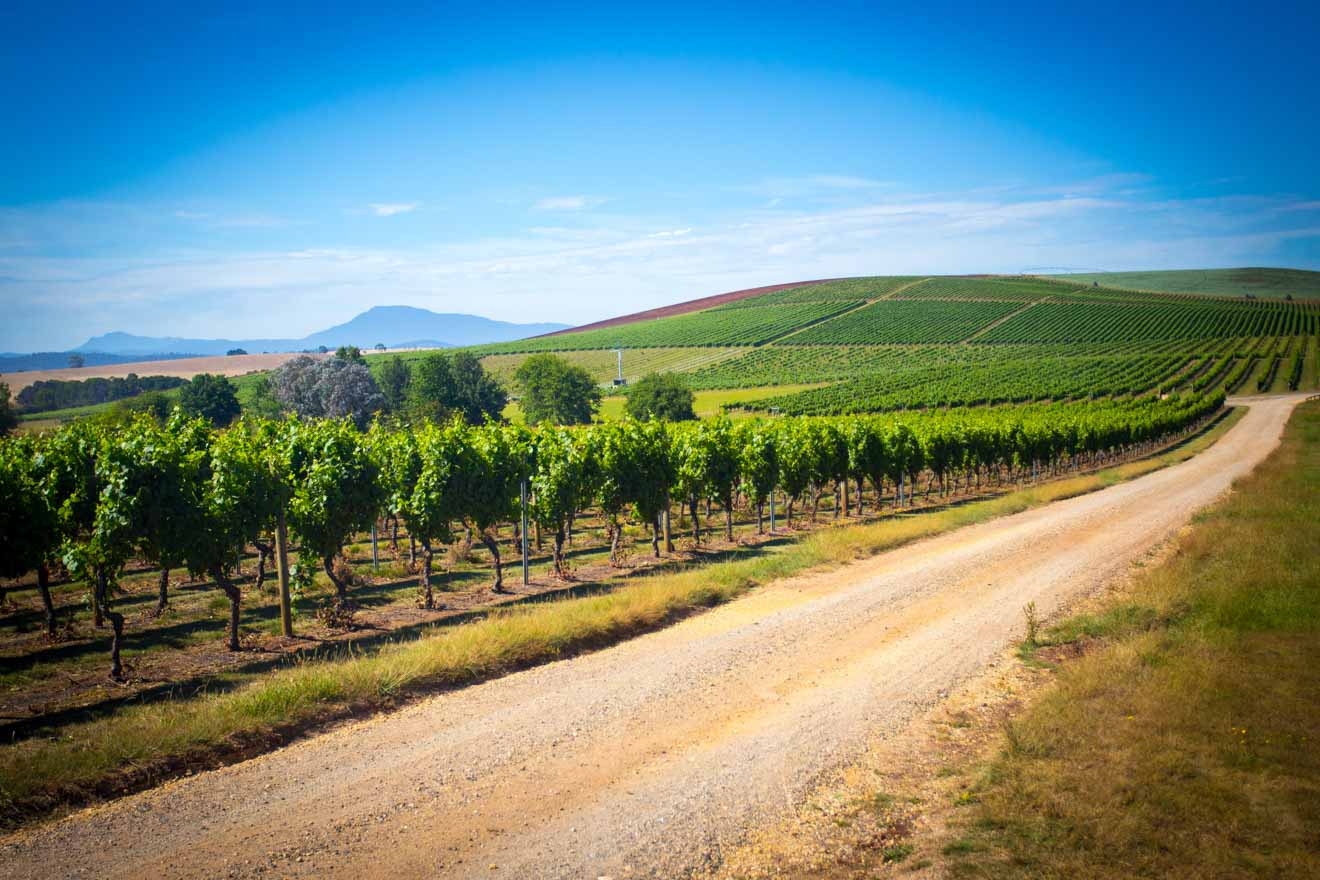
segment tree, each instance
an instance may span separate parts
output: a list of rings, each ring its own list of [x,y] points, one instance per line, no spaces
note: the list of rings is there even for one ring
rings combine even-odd
[[[316,359],[305,355],[291,359],[271,373],[270,394],[284,410],[306,418],[351,418],[359,428],[365,428],[372,414],[384,408],[385,400],[367,366],[339,358]]]
[[[115,403],[112,412],[129,419],[138,414],[144,414],[148,415],[158,422],[165,422],[174,406],[174,401],[161,391],[151,391],[132,397],[121,399]]]
[[[0,382],[0,437],[8,436],[18,424],[18,419],[11,402],[9,385]]]
[[[694,420],[696,416],[694,405],[695,396],[682,377],[674,373],[650,373],[638,380],[628,391],[625,410],[628,415],[641,421],[652,419],[671,421]]]
[[[249,353],[244,349],[240,347],[227,350],[226,356],[231,356],[246,355]]]
[[[468,423],[473,425],[499,421],[502,417],[502,412],[508,401],[508,395],[495,379],[486,372],[478,357],[466,351],[460,351],[453,354],[451,370],[455,393],[454,404]]]
[[[350,421],[346,420],[296,423],[292,426],[291,479],[294,490],[289,503],[289,524],[301,540],[302,552],[311,558],[320,559],[327,575],[335,587],[338,603],[347,601],[347,586],[334,571],[333,561],[342,551],[343,545],[352,534],[370,528],[385,499],[378,466],[365,440]]]
[[[223,376],[203,373],[193,377],[189,383],[181,387],[179,393],[179,405],[185,414],[205,418],[217,427],[227,426],[242,412],[233,384]]]
[[[381,363],[378,376],[378,385],[384,398],[386,409],[391,412],[398,413],[404,409],[411,380],[411,369],[401,356],[396,355]]]
[[[39,448],[36,442],[24,437],[0,443],[0,578],[18,578],[30,571],[36,571],[39,593],[43,606],[48,637],[55,634],[55,614],[49,587],[49,562],[54,558],[62,540],[57,515],[44,488]]]
[[[380,352],[386,351],[387,347],[382,343],[379,342],[374,345],[374,350]]]
[[[78,369],[85,366],[85,359],[83,355],[75,353],[68,355],[67,361],[69,368]]]
[[[366,361],[360,350],[357,346],[347,345],[342,345],[335,351],[335,358],[350,363],[366,367]]]
[[[507,402],[507,395],[494,379],[486,373],[478,358],[467,352],[458,352],[451,356],[445,353],[435,352],[423,356],[414,366],[408,391],[409,409],[415,416],[439,422],[448,420],[452,415],[460,414],[470,425],[498,421]]]
[[[536,425],[545,422],[565,425],[590,423],[601,400],[601,392],[587,371],[551,354],[535,354],[526,359],[515,372],[515,380],[522,389],[521,405],[527,424]]]

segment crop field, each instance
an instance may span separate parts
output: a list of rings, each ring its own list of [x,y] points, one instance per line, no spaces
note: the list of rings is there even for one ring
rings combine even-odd
[[[965,339],[981,329],[1023,307],[1021,303],[990,301],[959,301],[939,302],[892,300],[873,303],[807,329],[783,340],[787,344],[873,344],[955,342]]]
[[[706,311],[572,334],[557,335],[479,347],[477,351],[486,354],[593,349],[672,347],[676,346],[727,347],[762,344],[800,328],[840,313],[858,303],[845,301],[822,303],[794,303],[775,306],[751,306],[735,309]]]
[[[1031,279],[1011,279],[999,280],[952,278],[929,279],[920,284],[910,286],[896,293],[895,299],[999,300],[1006,301],[1033,302],[1072,290],[1074,286],[1064,283]]]
[[[1060,275],[1054,277],[1064,282],[1097,283],[1103,287],[1125,288],[1130,290],[1201,294],[1241,297],[1246,294],[1267,298],[1320,299],[1320,276],[1315,272],[1287,269],[1263,268],[1208,270],[1178,270],[1139,272],[1120,272]]]
[[[1100,342],[1139,339],[1171,339],[1305,333],[1314,326],[1314,317],[1299,310],[1262,305],[1246,308],[1227,305],[1190,303],[1153,305],[1118,303],[1061,303],[1043,302],[1035,305],[985,333],[979,340],[983,342]]]
[[[626,350],[623,359],[624,378],[631,382],[650,372],[686,372],[706,368],[741,354],[743,350],[736,348],[704,348],[638,348]],[[609,384],[617,375],[618,362],[614,351],[597,349],[561,353],[564,359],[587,370],[598,383]],[[513,387],[515,370],[531,355],[527,353],[487,355],[480,360],[484,369],[507,387]]]
[[[922,282],[921,276],[887,276],[883,277],[849,279],[827,282],[765,294],[728,304],[719,308],[726,309],[797,303],[845,302],[856,303],[887,297],[909,286]]]

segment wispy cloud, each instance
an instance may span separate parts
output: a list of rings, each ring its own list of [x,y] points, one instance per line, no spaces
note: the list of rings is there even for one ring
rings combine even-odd
[[[1110,189],[1090,184],[929,194],[872,189],[863,201],[772,211],[757,209],[697,218],[687,227],[665,217],[616,217],[584,227],[546,224],[509,235],[385,249],[316,246],[265,248],[258,236],[243,250],[207,250],[210,244],[136,259],[67,256],[90,250],[64,238],[70,228],[52,215],[32,224],[23,211],[0,210],[0,242],[7,237],[43,242],[40,251],[0,251],[0,302],[12,305],[11,320],[0,326],[0,349],[70,346],[95,333],[128,328],[156,335],[229,336],[295,336],[350,317],[371,304],[411,304],[443,311],[475,311],[501,319],[581,322],[706,294],[803,278],[871,274],[1015,272],[1034,266],[1079,266],[1124,269],[1271,264],[1320,237],[1320,205],[1312,199],[1243,195],[1190,199],[1159,199],[1128,193],[1132,180],[1114,179]]]
[[[598,206],[606,201],[604,197],[583,195],[548,197],[538,200],[533,206],[534,210],[545,211],[578,211]]]
[[[421,202],[409,202],[407,203],[373,203],[368,206],[374,214],[379,217],[387,217],[412,212],[420,208]]]

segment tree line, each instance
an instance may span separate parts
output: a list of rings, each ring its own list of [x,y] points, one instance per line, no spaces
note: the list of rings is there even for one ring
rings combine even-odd
[[[258,581],[273,560],[279,580],[282,630],[292,636],[291,582],[309,582],[313,564],[325,572],[340,604],[350,602],[349,585],[336,563],[346,543],[384,518],[404,525],[421,546],[421,585],[427,606],[432,605],[431,572],[435,546],[453,540],[455,528],[467,528],[491,550],[496,591],[503,586],[498,526],[525,515],[551,537],[553,570],[565,577],[564,548],[576,515],[597,508],[606,522],[614,562],[623,528],[631,520],[650,530],[652,550],[658,557],[672,504],[691,508],[694,539],[701,540],[697,502],[715,500],[725,511],[725,538],[732,540],[732,512],[738,499],[757,511],[758,528],[773,492],[785,499],[790,526],[795,506],[810,504],[813,515],[823,493],[837,492],[847,515],[853,486],[860,514],[865,484],[903,504],[919,491],[944,493],[982,481],[1012,479],[1077,466],[1184,431],[1221,409],[1223,393],[881,416],[801,417],[675,423],[629,419],[587,426],[468,424],[457,414],[448,421],[396,425],[379,418],[362,431],[350,416],[337,419],[247,418],[224,430],[177,410],[164,424],[143,416],[118,426],[87,419],[46,435],[12,438],[0,444],[0,577],[16,578],[35,571],[49,631],[55,632],[55,614],[49,587],[55,569],[87,584],[95,622],[112,626],[111,675],[119,678],[124,619],[114,608],[115,585],[133,558],[160,567],[160,609],[168,602],[168,571],[179,566],[210,581],[230,601],[229,649],[238,651],[242,595],[234,571],[250,547],[260,554]],[[291,542],[300,548],[297,568],[287,562]]]

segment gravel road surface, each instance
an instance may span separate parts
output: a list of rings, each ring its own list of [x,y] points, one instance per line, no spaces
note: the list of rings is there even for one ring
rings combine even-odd
[[[1274,449],[1296,397],[1254,400],[1249,411],[1214,447],[1184,463],[1108,489],[937,537],[832,571],[785,580],[718,609],[606,650],[421,701],[391,714],[347,725],[256,759],[90,809],[0,841],[0,877],[364,877],[602,878],[675,877],[712,864],[752,826],[773,820],[827,772],[849,761],[873,737],[901,727],[1023,635],[1022,605],[1032,600],[1045,615],[1123,575],[1130,564],[1164,541]]]

